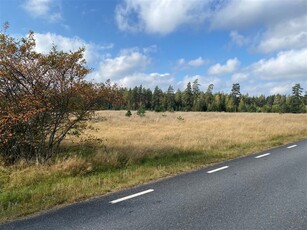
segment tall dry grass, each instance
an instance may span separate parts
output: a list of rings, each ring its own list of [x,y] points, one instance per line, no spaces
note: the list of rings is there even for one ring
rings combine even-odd
[[[96,113],[94,119],[89,124],[91,128],[85,131],[85,135],[90,135],[105,140],[107,148],[137,157],[165,152],[183,150],[202,151],[206,151],[230,148],[234,146],[263,142],[274,139],[287,136],[296,136],[307,137],[307,114],[275,114],[253,113],[214,113],[188,112],[163,113],[147,112],[145,117],[138,117],[134,111],[132,118],[124,117],[125,111],[102,111]]]

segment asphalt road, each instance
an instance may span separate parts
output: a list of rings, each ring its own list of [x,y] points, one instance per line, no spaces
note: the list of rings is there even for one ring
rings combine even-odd
[[[0,229],[27,229],[31,230],[40,229],[44,230],[51,229],[144,229],[192,229],[245,230],[262,229],[269,230],[298,229],[307,230],[307,140],[273,149],[206,168],[177,176],[142,186],[83,202],[75,204],[40,215],[0,226]]]

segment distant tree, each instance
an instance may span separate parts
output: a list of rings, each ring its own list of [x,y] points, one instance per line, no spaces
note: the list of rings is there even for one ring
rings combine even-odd
[[[161,89],[157,86],[156,86],[153,93],[152,104],[152,106],[154,111],[158,112],[162,111],[162,99],[163,93]]]
[[[193,103],[193,111],[200,111],[201,109],[200,103],[199,99],[200,95],[201,92],[199,86],[200,88],[200,84],[198,83],[198,79],[197,80],[196,78],[192,84]]]
[[[247,107],[245,102],[245,98],[242,96],[240,99],[240,101],[238,107],[238,111],[241,112],[247,112]]]
[[[150,88],[149,88],[145,90],[144,93],[144,103],[143,103],[144,105],[146,110],[151,110],[152,106],[152,92]]]
[[[264,106],[266,103],[266,97],[263,95],[258,96],[260,97],[254,97],[256,106],[259,108],[265,107]]]
[[[205,96],[204,92],[200,92],[198,99],[193,106],[194,107],[194,111],[206,111],[207,107],[206,109]]]
[[[160,111],[167,111],[168,106],[167,93],[166,91],[166,93],[162,92],[161,99],[161,107]]]
[[[182,99],[182,92],[178,89],[175,94],[175,110],[177,111],[181,111],[182,109],[183,104]]]
[[[144,89],[142,85],[141,84],[138,88],[138,108],[142,107],[144,105],[145,97],[144,93]]]
[[[124,90],[123,95],[123,101],[125,105],[125,109],[129,109],[128,110],[132,109],[132,92],[131,87],[129,90],[127,89]]]
[[[205,100],[206,110],[209,111],[217,110],[218,112],[218,109],[216,109],[218,108],[214,109],[213,102],[214,102],[213,93],[212,93],[214,85],[212,84],[210,84],[207,89],[206,93],[205,94]],[[218,106],[220,105],[216,106],[216,107],[220,107]]]
[[[266,112],[272,112],[272,108],[274,103],[275,97],[275,95],[271,95],[266,98],[266,103],[263,107],[263,110],[261,111]]]
[[[274,100],[273,102],[272,109],[271,111],[275,113],[285,113],[289,111],[287,103],[287,97],[284,95],[282,95],[278,94],[274,96]]]
[[[139,102],[139,90],[137,86],[135,86],[132,90],[132,109],[135,110],[136,110],[140,107]]]
[[[304,99],[302,95],[303,89],[300,85],[301,84],[295,84],[292,88],[291,106],[291,112],[296,113],[304,112]]]
[[[213,101],[210,111],[225,111],[224,107],[223,106],[223,99],[222,99],[223,97],[221,93],[218,93],[213,96]],[[207,102],[208,104],[208,101]],[[209,112],[209,109],[208,110]]]
[[[198,83],[198,79],[195,79],[193,82],[192,87],[192,91],[193,95],[197,95],[196,96],[200,94],[200,87],[199,89],[200,84]]]
[[[173,87],[171,85],[168,87],[167,94],[167,110],[170,111],[174,111],[175,109],[175,95]]]
[[[235,97],[234,96],[230,94],[231,95],[227,95],[226,98],[226,112],[236,112],[236,111]]]
[[[247,111],[250,112],[256,112],[257,110],[256,106],[253,102],[252,104],[249,104],[247,108]]]
[[[208,89],[207,87],[206,93],[211,94],[213,93],[214,84],[209,84]]]
[[[233,98],[232,100],[233,100],[235,107],[235,113],[237,110],[237,108],[239,104],[239,100],[240,102],[239,97],[241,96],[240,89],[240,84],[238,83],[234,83],[236,84],[233,84],[231,92],[231,94]]]
[[[277,94],[274,98],[274,101],[272,107],[272,112],[273,112],[277,113],[275,112],[281,113],[281,95]]]
[[[183,94],[183,99],[182,97],[183,101],[184,107],[186,111],[191,111],[191,110],[193,106],[193,95],[192,91],[191,84],[192,83],[188,82],[187,86]]]

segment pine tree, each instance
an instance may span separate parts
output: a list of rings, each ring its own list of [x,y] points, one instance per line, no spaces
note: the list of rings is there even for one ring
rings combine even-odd
[[[237,108],[239,104],[239,97],[241,96],[240,89],[240,84],[238,83],[234,83],[236,84],[233,84],[231,92],[232,98],[233,96],[233,100],[235,107],[235,113],[237,110]]]
[[[238,107],[238,111],[241,112],[247,112],[247,110],[245,100],[243,96],[240,98],[240,101]]]
[[[182,109],[182,103],[183,105],[182,100],[182,92],[178,89],[175,94],[175,110],[177,111],[181,111]]]
[[[139,87],[135,86],[132,91],[132,108],[133,110],[137,110],[139,107],[139,99],[138,88]]]
[[[149,88],[145,90],[144,91],[144,103],[143,103],[144,105],[146,110],[151,110],[152,108],[152,99],[153,95],[151,89]]]
[[[226,98],[226,112],[236,112],[236,105],[234,100],[234,96],[230,94],[230,96],[229,94]]]
[[[183,96],[183,100],[185,111],[191,111],[191,110],[193,106],[193,95],[192,91],[191,84],[192,83],[188,82],[187,87],[184,92]]]
[[[212,92],[213,90],[214,85],[212,84],[210,84],[207,89],[207,90],[205,94],[205,100],[206,110],[209,111],[213,111],[216,110],[212,107],[214,107],[213,104],[214,99],[213,96]],[[217,107],[219,107],[218,105]]]
[[[281,113],[281,96],[282,95],[278,94],[274,97],[274,99],[272,107],[272,112],[273,112],[277,113],[275,112]]]
[[[170,111],[174,111],[175,109],[175,96],[173,87],[170,85],[167,91],[167,110]]]
[[[200,91],[199,86],[201,85],[198,83],[198,79],[194,80],[194,81],[192,85],[193,103],[193,111],[200,111],[199,99]]]

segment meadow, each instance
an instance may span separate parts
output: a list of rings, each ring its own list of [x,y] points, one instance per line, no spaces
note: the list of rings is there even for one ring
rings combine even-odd
[[[6,221],[44,210],[112,192],[139,184],[206,166],[226,160],[253,153],[276,146],[307,138],[307,114],[235,113],[169,112],[162,113],[146,112],[142,118],[133,111],[131,117],[125,117],[126,111],[99,111],[85,124],[86,128],[79,137],[70,135],[64,142],[60,153],[56,156],[46,165],[39,165],[20,162],[13,166],[6,166],[0,162],[0,222]]]

